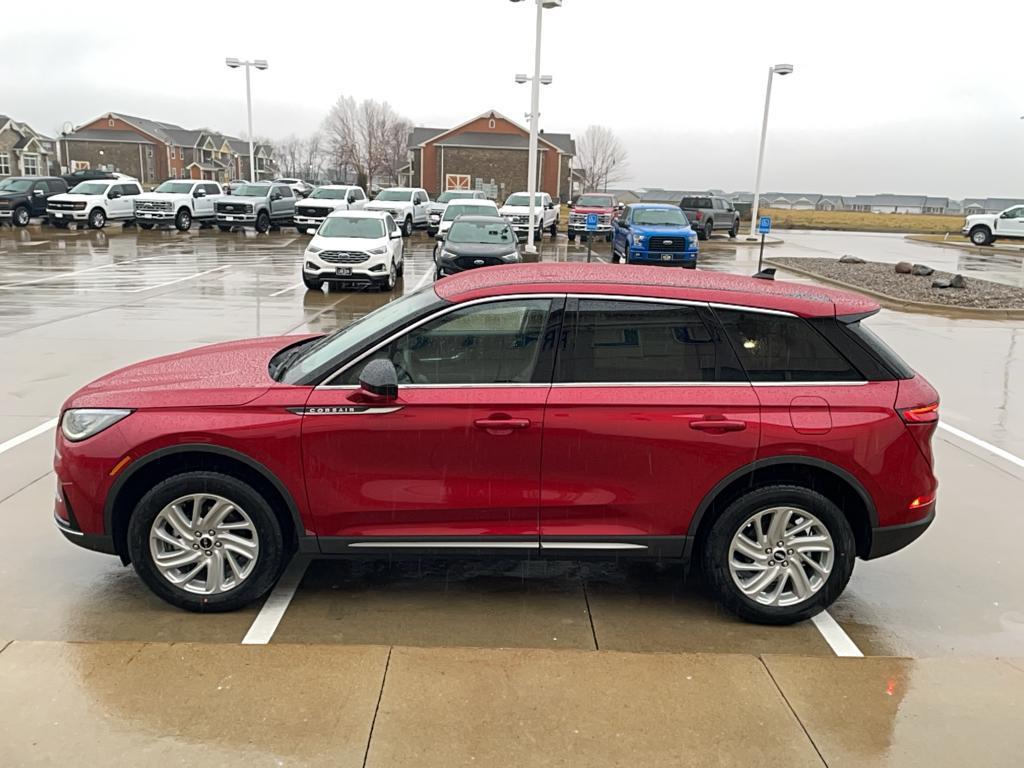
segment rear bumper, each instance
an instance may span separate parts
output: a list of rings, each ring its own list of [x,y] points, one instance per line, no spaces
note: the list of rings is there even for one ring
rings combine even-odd
[[[935,517],[935,509],[934,505],[928,515],[923,519],[906,524],[873,528],[871,548],[865,559],[870,560],[893,553],[908,546],[923,534],[933,522]]]

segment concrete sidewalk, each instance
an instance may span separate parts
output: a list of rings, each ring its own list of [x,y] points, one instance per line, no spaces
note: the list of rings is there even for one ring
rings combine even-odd
[[[839,658],[713,654],[639,654],[614,652],[317,645],[236,645],[14,642],[0,653],[0,765],[263,766],[701,766],[1008,766],[1018,764],[1024,747],[1024,660],[960,659]]]

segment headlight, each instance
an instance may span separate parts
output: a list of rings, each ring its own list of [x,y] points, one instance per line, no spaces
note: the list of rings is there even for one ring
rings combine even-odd
[[[81,408],[83,409],[70,409],[64,413],[61,424],[61,430],[66,439],[73,442],[84,440],[106,429],[129,415],[132,411],[128,409]]]
[[[322,247],[310,245],[306,247],[306,252],[312,254],[316,254],[322,251],[323,249]]]
[[[642,247],[644,242],[644,235],[640,234],[632,234],[632,242],[634,246]]]
[[[688,245],[688,249],[699,249],[698,242],[698,238],[695,236],[689,240]]]
[[[370,255],[383,255],[388,253],[388,246],[381,246],[367,251]]]
[[[457,256],[456,255],[450,252],[443,250],[441,250],[440,254],[440,258],[454,258]]]
[[[507,254],[502,255],[501,258],[506,261],[511,262],[518,262],[521,260],[521,256],[518,251],[514,251]]]

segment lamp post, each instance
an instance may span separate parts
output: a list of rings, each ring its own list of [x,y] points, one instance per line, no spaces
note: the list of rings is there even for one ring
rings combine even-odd
[[[543,10],[561,7],[563,0],[535,0],[536,8],[536,23],[534,57],[534,73],[532,78],[520,73],[515,76],[515,82],[520,83],[531,82],[531,102],[529,148],[528,153],[528,192],[529,202],[528,215],[529,227],[525,252],[534,255],[537,251],[535,244],[535,215],[537,187],[538,128],[539,122],[539,88],[540,84],[549,85],[553,78],[549,75],[541,76],[540,71]],[[511,2],[522,2],[522,0],[511,0]]]
[[[252,112],[250,68],[254,67],[259,70],[266,70],[268,66],[268,61],[260,59],[251,61],[242,61],[236,58],[228,58],[224,61],[228,67],[233,69],[241,66],[245,66],[246,82],[246,92],[248,127],[248,134],[250,169],[250,181],[255,183],[256,177],[252,121]]]
[[[761,178],[766,140],[771,92],[773,76],[777,74],[781,76],[791,74],[795,68],[790,64],[777,64],[769,67],[761,135],[754,190],[754,194],[751,212],[751,226],[749,240],[757,240],[755,235],[757,226]]]

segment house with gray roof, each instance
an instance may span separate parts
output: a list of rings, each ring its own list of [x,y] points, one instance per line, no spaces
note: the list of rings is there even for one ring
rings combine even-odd
[[[11,176],[20,176],[51,175],[57,170],[56,155],[56,146],[53,139],[37,132],[27,124],[5,115],[0,115],[0,178]]]

